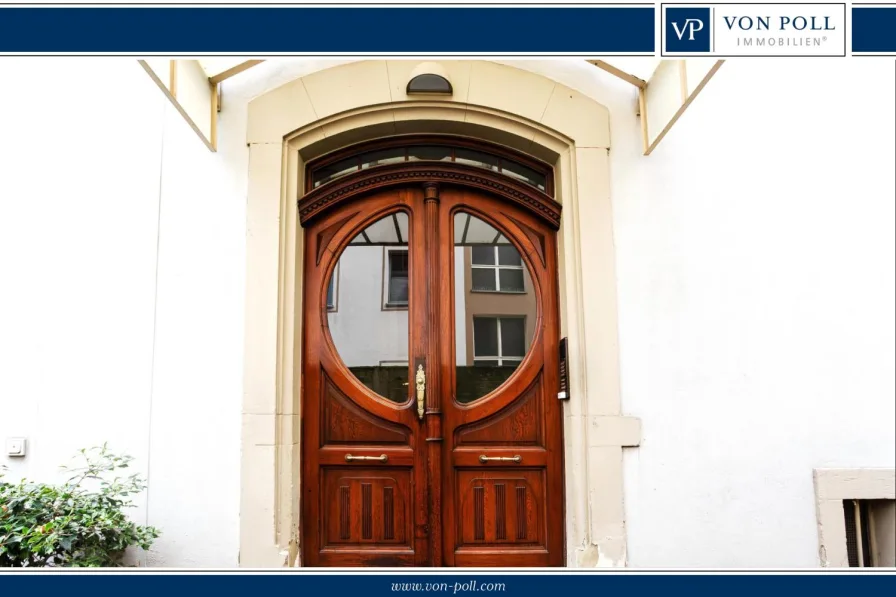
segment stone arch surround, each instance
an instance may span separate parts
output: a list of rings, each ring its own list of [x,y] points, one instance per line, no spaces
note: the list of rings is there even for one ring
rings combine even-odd
[[[420,61],[359,61],[327,69],[294,80],[251,100],[248,110],[249,179],[247,213],[247,250],[240,544],[240,566],[253,567],[300,565],[298,538],[301,422],[299,364],[301,353],[301,271],[303,238],[297,212],[306,161],[340,147],[387,136],[425,133],[462,135],[505,145],[554,164],[556,198],[563,206],[559,240],[561,335],[568,338],[571,400],[564,403],[567,565],[574,567],[625,566],[622,447],[638,445],[641,422],[621,415],[618,356],[615,264],[609,177],[609,112],[603,105],[544,76],[487,61],[443,61],[438,64],[455,88],[452,98],[421,99],[405,95],[406,83]]]

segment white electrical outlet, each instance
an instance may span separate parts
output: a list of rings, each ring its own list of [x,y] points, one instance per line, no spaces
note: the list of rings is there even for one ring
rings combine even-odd
[[[15,437],[6,439],[6,454],[10,457],[24,457],[26,453],[26,438]]]

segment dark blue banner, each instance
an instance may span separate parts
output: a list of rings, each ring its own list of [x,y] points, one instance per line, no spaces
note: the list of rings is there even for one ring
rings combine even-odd
[[[896,6],[852,6],[852,53],[896,53]]]
[[[452,574],[353,573],[342,571],[325,574],[296,571],[269,574],[231,573],[197,575],[139,572],[112,575],[62,574],[0,574],[0,593],[5,595],[62,594],[73,597],[112,594],[145,597],[210,594],[219,597],[272,594],[381,597],[418,593],[465,597],[476,594],[543,597],[553,595],[586,595],[623,594],[632,596],[683,595],[690,597],[767,597],[809,594],[815,597],[840,597],[859,594],[888,595],[896,591],[896,577],[892,574],[837,574],[831,571],[814,574],[724,574],[720,575],[611,573],[592,574],[571,570],[554,573],[494,574],[458,571]]]
[[[0,8],[0,53],[53,54],[154,54],[185,55],[234,54],[391,55],[408,54],[575,55],[654,53],[654,6],[603,7],[592,5],[545,7],[508,6],[408,7],[393,6],[363,7],[234,6],[182,7],[173,6],[35,7]]]

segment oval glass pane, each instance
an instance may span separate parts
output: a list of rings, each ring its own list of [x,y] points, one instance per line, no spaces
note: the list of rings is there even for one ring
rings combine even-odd
[[[455,215],[454,225],[456,392],[456,400],[461,403],[469,403],[493,391],[511,376],[526,355],[534,336],[537,317],[537,302],[530,274],[516,247],[500,232],[489,224],[470,214],[460,212]]]
[[[328,285],[327,298],[328,322],[331,338],[342,361],[357,379],[376,394],[395,402],[404,403],[409,397],[409,366],[408,361],[409,335],[408,322],[409,292],[408,215],[402,211],[381,218],[356,235],[342,252]]]

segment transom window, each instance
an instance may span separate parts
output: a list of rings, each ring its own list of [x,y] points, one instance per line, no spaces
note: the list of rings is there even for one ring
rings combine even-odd
[[[474,352],[474,366],[495,367],[516,367],[522,360],[526,352],[525,331],[525,317],[519,316],[486,317],[477,316],[473,318]]]
[[[458,139],[436,137],[424,140],[391,140],[358,148],[351,148],[314,161],[309,165],[308,190],[316,189],[351,173],[380,166],[402,162],[431,161],[460,163],[500,173],[511,178],[534,187],[549,194],[553,192],[550,166],[523,155],[500,148],[485,150],[471,142]]]

